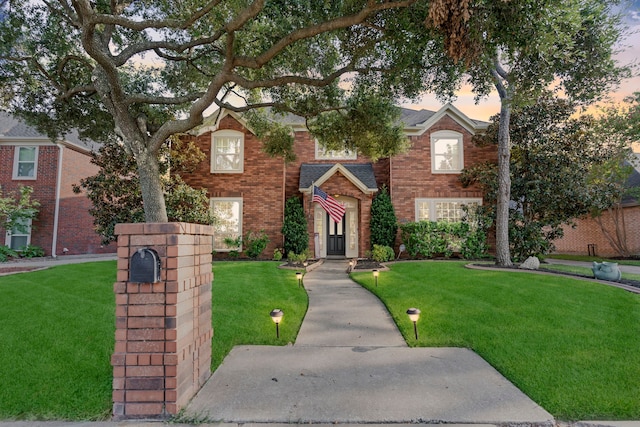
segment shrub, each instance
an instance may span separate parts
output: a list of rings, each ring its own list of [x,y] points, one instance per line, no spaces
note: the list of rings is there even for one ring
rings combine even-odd
[[[448,257],[458,252],[463,258],[481,258],[487,251],[485,228],[474,226],[468,222],[455,222],[457,223],[421,221],[403,224],[400,227],[402,235],[402,241],[405,245],[407,252],[413,257],[419,256],[430,257],[441,255]]]
[[[262,230],[258,233],[250,231],[245,235],[243,243],[244,247],[244,251],[248,257],[255,259],[259,257],[265,249],[270,240],[267,234]]]
[[[273,256],[273,260],[276,261],[281,261],[283,257],[282,249],[278,248],[277,247],[274,251]]]
[[[4,245],[0,245],[0,262],[6,262],[9,258],[13,257],[14,258],[19,256],[19,254],[15,251],[9,247]]]
[[[242,244],[242,238],[239,236],[235,238],[228,237],[224,239],[225,246],[226,245],[231,248],[240,248]],[[233,249],[228,252],[228,253],[231,258],[237,258],[239,255],[240,251],[237,249]]]
[[[306,249],[306,250],[299,254],[297,254],[292,251],[288,252],[287,258],[290,263],[298,264],[302,264],[310,258],[310,254],[308,249]]]
[[[383,187],[372,202],[371,209],[371,218],[370,222],[371,240],[372,248],[375,245],[394,247],[398,227],[397,220],[392,202],[385,185]]]
[[[375,244],[371,253],[371,258],[378,262],[386,262],[394,259],[395,255],[393,248],[386,246]]]
[[[288,254],[292,252],[297,255],[307,250],[309,242],[307,227],[307,223],[302,204],[301,199],[293,197],[287,200],[285,204],[284,223],[283,221],[282,232],[284,239],[284,252]]]
[[[20,251],[20,255],[25,258],[43,257],[45,254],[43,249],[37,246],[32,245],[28,245],[26,246],[21,248]]]

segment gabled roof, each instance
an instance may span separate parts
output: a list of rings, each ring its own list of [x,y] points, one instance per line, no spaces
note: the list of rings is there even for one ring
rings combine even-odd
[[[400,107],[401,112],[400,121],[404,126],[405,133],[409,136],[414,135],[420,135],[425,132],[439,120],[445,116],[449,116],[468,131],[473,134],[479,131],[485,130],[490,123],[482,121],[471,119],[450,103],[448,103],[437,111],[425,110],[427,109],[416,110]],[[205,118],[201,127],[197,128],[197,135],[217,130],[220,122],[225,116],[232,116],[244,126],[250,130],[246,121],[241,114],[236,113],[229,110],[218,110],[211,115]],[[306,123],[303,117],[292,114],[276,115],[273,119],[290,126],[296,131],[306,131]]]
[[[371,163],[361,164],[307,164],[303,163],[300,168],[299,190],[302,192],[311,192],[313,185],[320,186],[330,178],[337,172],[339,172],[364,193],[372,194],[378,191],[377,184],[372,164]]]
[[[425,110],[413,110],[403,109],[402,114],[402,120],[405,125],[405,132],[409,135],[421,135],[424,133],[436,123],[445,116],[448,116],[473,135],[477,132],[485,130],[490,123],[471,119],[450,103],[448,103],[436,112]]]
[[[0,111],[0,143],[4,142],[17,143],[27,143],[31,142],[38,143],[53,143],[49,137],[39,132],[33,127],[27,124],[21,120],[5,112]],[[85,141],[80,139],[76,130],[69,133],[61,140],[56,142],[78,149],[84,152],[96,151],[100,147],[99,143],[92,141]]]

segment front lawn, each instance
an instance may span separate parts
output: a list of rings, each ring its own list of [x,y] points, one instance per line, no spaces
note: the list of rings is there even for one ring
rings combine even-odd
[[[588,419],[640,419],[640,295],[595,283],[563,277],[513,272],[469,270],[460,262],[427,262],[395,263],[388,272],[381,272],[377,289],[371,273],[353,273],[355,279],[380,297],[387,306],[408,343],[413,346],[466,347],[474,350],[535,401],[559,419],[567,420]],[[418,323],[419,339],[416,343],[406,311],[410,307],[417,307],[423,312]]]
[[[115,261],[57,266],[47,270],[0,277],[0,362],[0,419],[55,420],[102,420],[110,418],[112,406],[112,370],[110,360],[114,345],[115,315],[115,297],[113,291],[116,273]],[[307,307],[307,297],[304,289],[298,288],[295,272],[277,269],[274,262],[243,262],[229,263],[215,262],[214,266],[213,301],[214,332],[212,369],[216,368],[234,345],[241,344],[283,345],[295,339]],[[280,326],[281,338],[276,340],[275,326],[268,315],[273,308],[281,308],[285,314]]]

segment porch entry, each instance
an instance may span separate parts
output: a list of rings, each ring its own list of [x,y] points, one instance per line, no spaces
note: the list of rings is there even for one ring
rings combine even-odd
[[[343,216],[340,222],[335,222],[327,213],[326,218],[328,226],[327,229],[327,256],[345,256],[345,242],[346,238],[345,227],[345,216]]]
[[[345,205],[346,211],[340,222],[335,222],[318,203],[314,203],[314,230],[316,238],[316,246],[317,256],[324,258],[328,256],[343,256],[349,258],[358,257],[358,234],[359,212],[357,199],[344,196],[340,196],[338,200]]]

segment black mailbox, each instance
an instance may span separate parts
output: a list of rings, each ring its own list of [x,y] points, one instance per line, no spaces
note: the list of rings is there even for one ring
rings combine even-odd
[[[160,281],[160,270],[161,264],[159,256],[155,250],[147,248],[141,248],[136,251],[131,258],[130,267],[130,282],[145,283],[156,283]]]

